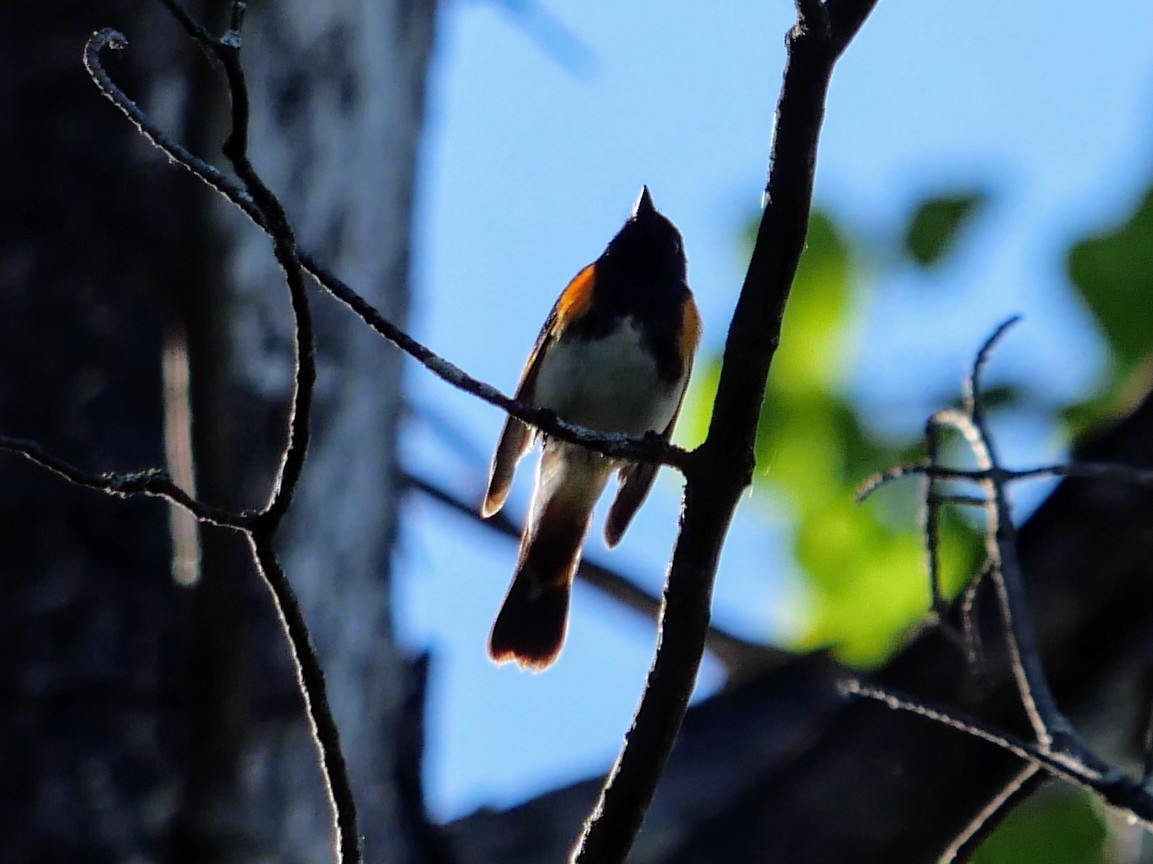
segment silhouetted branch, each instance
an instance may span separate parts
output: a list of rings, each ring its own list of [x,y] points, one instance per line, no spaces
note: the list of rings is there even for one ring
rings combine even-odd
[[[798,21],[787,37],[788,59],[778,105],[764,210],[750,262],[729,330],[708,437],[683,467],[686,479],[683,519],[666,583],[659,643],[640,704],[621,751],[571,856],[580,864],[610,864],[624,860],[643,821],[691,696],[708,632],[712,590],[721,547],[737,503],[750,481],[755,460],[754,444],[769,368],[780,337],[781,320],[807,233],[818,139],[827,89],[835,62],[875,4],[875,0],[844,0],[815,11],[813,2],[802,3]],[[812,18],[828,15],[828,27],[812,26]]]
[[[1026,741],[974,718],[966,717],[932,707],[912,697],[906,697],[882,688],[871,687],[852,678],[840,684],[846,694],[879,702],[892,709],[914,714],[984,741],[1044,770],[1052,775],[1073,783],[1093,793],[1110,805],[1124,811],[1153,829],[1153,796],[1140,779],[1130,779],[1114,768],[1098,769],[1044,744]]]
[[[339,862],[359,862],[362,856],[354,800],[324,682],[323,673],[294,593],[272,549],[274,536],[288,509],[303,470],[308,448],[315,369],[312,318],[293,232],[281,204],[253,169],[247,155],[248,95],[239,59],[244,3],[233,3],[230,30],[218,40],[197,24],[189,30],[197,41],[212,50],[228,82],[232,107],[231,130],[223,148],[243,186],[239,188],[216,170],[169,141],[111,81],[100,64],[99,54],[105,48],[124,49],[128,43],[122,34],[107,28],[91,36],[84,51],[85,65],[101,90],[131,119],[146,138],[221,193],[251,217],[270,236],[289,291],[294,319],[295,358],[288,440],[265,508],[258,514],[236,514],[223,523],[240,529],[248,536],[253,558],[269,589],[294,657],[301,695],[319,756],[328,797],[332,807]],[[188,29],[194,22],[176,3],[165,4]]]
[[[34,442],[0,436],[0,450],[18,454],[75,485],[123,498],[141,495],[162,498],[186,510],[199,520],[240,531],[249,530],[254,514],[238,513],[206,504],[194,498],[173,482],[165,469],[153,468],[132,472],[114,472],[92,473],[76,467],[44,450],[40,445]]]
[[[273,546],[273,534],[277,523],[262,521],[262,526],[269,526],[271,530],[254,530],[247,533],[253,558],[273,598],[275,608],[291,648],[306,716],[317,748],[327,796],[332,806],[336,839],[336,859],[339,864],[359,864],[363,857],[357,820],[356,805],[346,764],[340,744],[339,731],[330,707],[323,671],[296,596],[280,564]]]
[[[843,684],[846,693],[883,702],[890,707],[922,716],[993,744],[1051,774],[1079,784],[1148,825],[1153,818],[1153,794],[1147,786],[1150,761],[1147,754],[1144,774],[1133,780],[1098,756],[1058,707],[1043,665],[1025,591],[1025,577],[1019,560],[1017,532],[1008,499],[1008,483],[1042,474],[1101,478],[1150,485],[1151,472],[1112,465],[1076,464],[1013,472],[1000,466],[982,396],[982,372],[996,343],[1017,319],[1013,318],[1000,325],[979,350],[966,386],[966,395],[961,408],[940,410],[929,420],[926,433],[926,463],[893,470],[871,479],[859,494],[862,499],[884,483],[901,476],[923,475],[931,495],[933,483],[939,479],[972,481],[981,485],[987,520],[986,535],[987,560],[981,574],[965,592],[961,605],[966,634],[976,632],[970,617],[979,579],[991,579],[1001,614],[1007,651],[1019,699],[1032,727],[1035,742],[1028,742],[980,721],[958,715],[884,689],[850,681]],[[964,438],[977,463],[977,471],[956,471],[939,465],[938,433],[945,427],[956,429]],[[945,601],[938,595],[934,538],[927,536],[934,609]],[[925,532],[935,532],[935,521],[926,519]],[[954,850],[969,842],[963,837],[952,845]],[[974,503],[969,497],[961,497],[963,505]],[[1029,778],[1022,772],[1018,786]],[[1013,795],[1013,789],[1005,789],[1002,796]]]
[[[610,457],[669,465],[683,471],[691,458],[688,452],[668,442],[656,433],[639,437],[596,431],[565,422],[552,411],[526,406],[487,383],[475,378],[445,359],[392,323],[368,302],[306,251],[294,247],[293,254],[297,261],[326,290],[343,303],[367,325],[442,380],[499,408],[550,435],[587,447]],[[266,215],[251,193],[233,182],[217,169],[172,140],[110,79],[100,60],[100,52],[106,48],[123,51],[128,45],[125,35],[107,27],[91,37],[85,49],[85,65],[100,90],[137,128],[150,143],[223,196],[266,232],[270,232]],[[220,50],[223,40],[211,36],[202,27],[190,32],[223,62]],[[165,6],[176,6],[169,0],[165,0]]]
[[[974,851],[998,823],[998,817],[1017,800],[1031,793],[1040,779],[1046,776],[1042,772],[1040,766],[1035,763],[1028,763],[1021,770],[972,820],[964,831],[960,832],[937,860],[937,864],[949,864],[957,860],[968,860]]]
[[[925,476],[935,480],[964,481],[979,483],[998,477],[1007,482],[1065,477],[1120,482],[1153,487],[1153,471],[1134,468],[1128,466],[1102,463],[1076,462],[1047,465],[1024,469],[1009,469],[1002,467],[986,469],[962,469],[933,464],[927,461],[923,463],[895,466],[866,479],[857,491],[856,500],[862,502],[880,488],[893,481],[912,476]]]

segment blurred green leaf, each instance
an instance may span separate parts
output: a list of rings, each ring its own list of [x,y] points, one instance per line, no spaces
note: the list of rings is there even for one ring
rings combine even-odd
[[[787,305],[781,342],[773,362],[769,390],[787,390],[809,392],[829,389],[844,376],[844,328],[850,288],[849,245],[826,214],[814,210],[811,216],[806,242]]]
[[[910,458],[909,448],[916,442],[880,443],[868,430],[857,405],[843,390],[851,368],[848,337],[856,274],[863,268],[844,232],[828,215],[815,210],[786,312],[782,340],[773,364],[757,432],[755,490],[785,504],[790,516],[795,558],[807,579],[809,616],[797,629],[805,646],[834,646],[842,660],[867,666],[884,660],[913,624],[925,616],[929,599],[923,544],[915,517],[916,494],[912,485],[859,507],[853,502],[857,486],[868,475]],[[975,532],[954,517],[943,519],[941,547],[947,585],[955,591],[969,578],[980,554]],[[720,369],[719,357],[699,365],[680,429],[687,443],[704,439]]]
[[[1153,188],[1149,188],[1137,209],[1126,220],[1112,229],[1075,243],[1068,254],[1067,263],[1069,277],[1102,329],[1123,375],[1133,369],[1153,346]]]
[[[941,263],[954,247],[961,232],[987,202],[987,194],[976,191],[968,191],[927,198],[916,207],[906,227],[904,239],[904,252],[920,267],[930,267]]]
[[[884,661],[899,645],[909,629],[925,617],[930,597],[923,542],[914,521],[897,527],[885,525],[875,505],[856,506],[847,498],[831,500],[825,508],[807,511],[797,533],[797,557],[809,578],[813,614],[802,641],[806,647],[834,645],[840,658],[851,665],[874,666]],[[943,586],[947,595],[954,595],[970,579],[981,553],[978,533],[948,512],[941,521],[939,543]]]
[[[674,430],[674,442],[685,447],[694,447],[703,442],[706,436],[718,385],[721,363],[720,355],[700,357],[694,367],[689,390],[685,398],[681,416]]]
[[[1064,786],[1031,798],[1015,810],[981,845],[972,859],[975,864],[1096,864],[1108,858],[1105,853],[1106,827],[1087,794]]]

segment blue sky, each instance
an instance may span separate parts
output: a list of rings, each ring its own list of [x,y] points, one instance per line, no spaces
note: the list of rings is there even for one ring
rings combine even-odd
[[[418,336],[470,372],[511,392],[536,331],[560,289],[615,233],[642,183],[685,236],[692,284],[706,325],[704,352],[719,351],[744,270],[737,235],[759,206],[792,3],[548,2],[524,19],[499,2],[449,2],[442,14],[419,192],[414,327]],[[1058,399],[1088,392],[1100,370],[1100,352],[1064,282],[1057,253],[1071,238],[1118,216],[1153,171],[1153,6],[1140,0],[1069,4],[1024,0],[1009,7],[991,0],[882,0],[834,75],[818,163],[816,201],[850,225],[863,242],[882,249],[914,202],[931,191],[979,182],[993,193],[993,205],[930,291],[911,273],[889,268],[855,313],[856,337],[847,384],[873,401],[879,425],[896,430],[921,424],[925,405],[907,398],[914,366],[917,387],[953,394],[975,347],[995,323],[1015,312],[1027,317],[995,361]],[[418,500],[406,509],[398,565],[398,628],[407,645],[434,652],[429,722],[428,787],[433,814],[444,819],[487,804],[501,806],[608,767],[634,710],[653,647],[653,630],[591,591],[577,588],[567,648],[556,666],[540,676],[491,666],[483,653],[487,631],[511,576],[516,545]],[[804,606],[780,542],[783,518],[769,504],[744,503],[720,567],[715,610],[717,621],[757,639],[785,631]],[[415,401],[451,419],[475,454],[447,447],[419,423],[409,429],[407,455],[415,469],[477,501],[503,416],[413,369],[408,371]],[[596,526],[585,551],[658,591],[676,522],[679,488],[672,475],[664,477],[620,548],[607,554]],[[1032,462],[1059,451],[1060,443],[1043,422],[1007,442],[1010,457]],[[526,459],[509,505],[518,515],[526,504],[531,465]],[[716,681],[706,667],[702,692]]]

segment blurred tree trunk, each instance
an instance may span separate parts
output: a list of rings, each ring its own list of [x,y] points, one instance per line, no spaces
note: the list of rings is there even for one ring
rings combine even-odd
[[[1,13],[0,172],[0,433],[29,438],[92,470],[128,470],[165,463],[165,416],[171,433],[190,421],[199,494],[214,503],[250,507],[264,500],[284,438],[292,359],[287,295],[266,239],[193,180],[151,151],[87,80],[80,60],[84,40],[99,26],[116,26],[131,39],[127,53],[106,58],[113,76],[178,138],[216,163],[228,116],[225,94],[204,59],[165,12],[149,3],[59,1],[5,5]],[[155,501],[123,502],[76,490],[10,456],[0,459],[0,667],[2,750],[0,758],[0,861],[318,861],[330,854],[330,821],[283,639],[242,545],[222,531],[202,531],[199,581],[184,588],[173,579],[166,507]],[[253,103],[251,157],[294,218],[300,240],[396,322],[405,319],[413,178],[435,9],[431,2],[293,2],[251,6],[243,51]],[[395,529],[394,448],[400,405],[400,357],[330,300],[315,293],[320,371],[313,444],[301,494],[280,543],[286,569],[300,594],[326,672],[357,794],[369,862],[418,860],[413,802],[398,800],[394,726],[409,672],[391,637],[388,561]],[[215,0],[210,9],[193,9],[218,28],[228,6]],[[174,372],[191,369],[189,387]]]

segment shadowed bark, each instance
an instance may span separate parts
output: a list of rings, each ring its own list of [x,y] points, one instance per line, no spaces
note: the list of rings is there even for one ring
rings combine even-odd
[[[129,470],[165,464],[164,401],[190,403],[199,495],[235,509],[263,500],[284,442],[292,359],[287,295],[267,239],[150,147],[94,88],[81,63],[81,48],[94,29],[112,24],[129,35],[129,51],[107,57],[109,73],[175,137],[217,164],[227,121],[226,91],[185,33],[157,3],[7,4],[0,23],[0,106],[13,122],[0,129],[4,197],[0,243],[0,433],[23,437],[92,470]],[[0,491],[0,597],[3,601],[0,726],[14,745],[4,749],[0,859],[13,861],[164,860],[178,861],[322,860],[332,855],[331,820],[281,630],[242,545],[221,529],[203,528],[201,579],[189,589],[172,580],[166,508],[156,501],[120,502],[69,487],[16,458],[3,457]],[[250,11],[243,52],[252,92],[253,156],[297,223],[302,241],[356,282],[379,308],[402,323],[406,312],[412,186],[434,12],[433,3],[261,4]],[[369,861],[422,861],[427,843],[411,803],[408,758],[397,753],[397,729],[410,672],[392,642],[387,563],[395,530],[394,440],[399,401],[399,357],[333,302],[316,303],[320,369],[311,461],[280,546],[322,656],[360,807]],[[163,348],[190,368],[190,385],[181,393],[162,389]],[[228,5],[191,9],[217,29]]]

